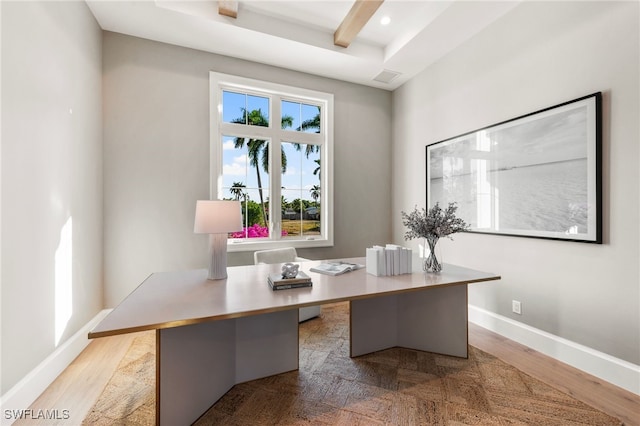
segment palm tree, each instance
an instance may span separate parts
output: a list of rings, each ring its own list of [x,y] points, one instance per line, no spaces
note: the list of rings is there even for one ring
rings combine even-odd
[[[240,182],[234,182],[230,190],[236,201],[240,201],[240,197],[246,197],[246,193],[245,190],[246,186],[244,183]]]
[[[313,172],[313,175],[317,175],[320,180],[321,174],[321,170],[320,159],[315,159],[314,161],[317,165]]]
[[[310,129],[317,129],[315,133],[320,133],[320,124],[321,126],[320,117],[320,107],[317,107],[318,113],[311,119],[303,121],[301,125],[295,130],[302,131],[306,131]],[[307,158],[311,154],[319,151],[320,147],[316,145],[307,144],[305,150],[305,154]],[[294,143],[296,150],[300,151],[302,146],[298,143]]]
[[[311,189],[310,190],[310,194],[313,199],[317,202],[318,198],[320,198],[320,186],[318,185],[313,185]]]
[[[246,143],[251,166],[255,167],[257,175],[257,182],[264,225],[267,227],[268,223],[263,194],[260,169],[260,164],[266,173],[268,173],[269,165],[269,145],[268,141],[260,139],[253,139],[241,137],[234,138],[235,149],[243,148]],[[269,123],[267,118],[263,114],[261,109],[253,110],[248,113],[245,108],[241,108],[242,116],[231,121],[232,123],[243,124],[247,124],[257,126],[268,127]],[[282,128],[292,127],[293,117],[289,116],[283,116],[281,120]],[[286,154],[281,149],[281,161],[282,173],[286,173],[287,163]]]
[[[318,112],[314,118],[303,121],[301,125],[297,130],[305,131],[309,129],[317,129],[316,133],[320,133],[320,107],[317,107],[318,111]]]

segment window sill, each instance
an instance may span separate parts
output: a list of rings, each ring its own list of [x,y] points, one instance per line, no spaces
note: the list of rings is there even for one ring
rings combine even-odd
[[[227,245],[227,252],[243,252],[281,248],[285,247],[304,248],[329,247],[333,247],[333,242],[327,239],[317,238],[319,239],[301,240],[280,240],[276,241],[270,240],[255,240],[251,241],[247,240],[230,240]]]

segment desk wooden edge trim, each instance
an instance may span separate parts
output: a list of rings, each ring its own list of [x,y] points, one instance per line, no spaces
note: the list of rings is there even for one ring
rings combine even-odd
[[[160,425],[160,401],[161,397],[160,392],[160,382],[161,360],[161,332],[159,328],[155,330],[156,343],[155,347],[156,353],[155,359],[156,363],[155,382],[155,425],[158,426]]]
[[[489,281],[500,280],[501,276],[488,276],[488,277],[469,280],[464,280],[431,286],[416,287],[397,290],[391,290],[378,293],[352,297],[343,297],[324,300],[321,302],[305,303],[244,312],[214,316],[183,320],[179,320],[133,327],[103,331],[92,331],[88,333],[88,338],[91,339],[132,333],[146,331],[173,328],[206,322],[238,318],[270,313],[316,305],[335,303],[346,301],[357,300],[387,295],[399,294],[416,291],[422,291],[426,290],[453,286],[470,284]]]

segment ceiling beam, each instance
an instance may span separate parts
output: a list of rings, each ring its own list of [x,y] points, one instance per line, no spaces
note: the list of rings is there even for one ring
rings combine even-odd
[[[348,47],[353,40],[377,10],[383,2],[385,0],[356,0],[351,9],[334,34],[334,44],[343,47]]]
[[[218,0],[218,14],[226,16],[233,18],[237,18],[238,6],[238,1],[234,0]]]

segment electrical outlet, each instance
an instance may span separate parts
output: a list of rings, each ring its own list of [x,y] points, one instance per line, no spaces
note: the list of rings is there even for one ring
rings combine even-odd
[[[521,315],[521,302],[516,300],[512,300],[512,309],[513,313],[515,313]]]

